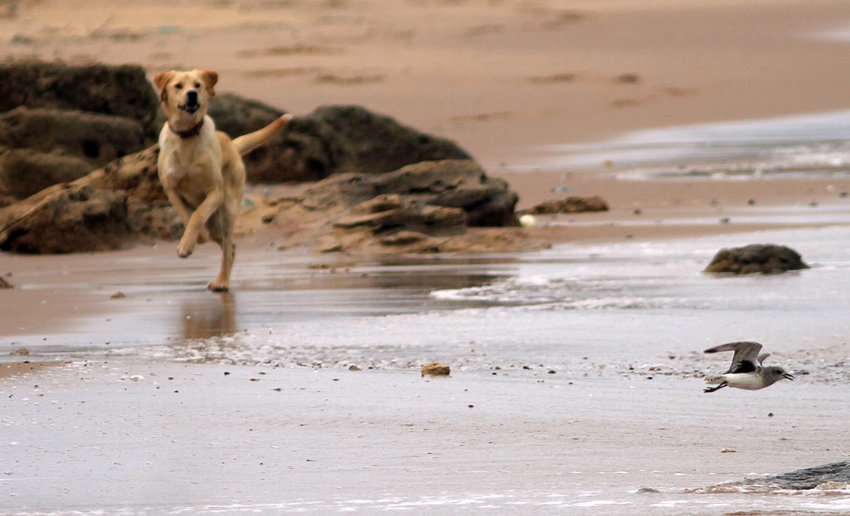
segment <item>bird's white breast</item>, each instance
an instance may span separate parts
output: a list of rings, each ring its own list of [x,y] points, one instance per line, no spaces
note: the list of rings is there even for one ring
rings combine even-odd
[[[723,376],[728,386],[730,387],[748,390],[756,390],[765,387],[762,375],[758,375],[751,373],[728,373]]]

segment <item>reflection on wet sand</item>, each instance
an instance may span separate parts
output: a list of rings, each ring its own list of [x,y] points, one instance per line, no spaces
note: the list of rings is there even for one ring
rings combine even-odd
[[[236,319],[236,306],[235,297],[229,291],[216,295],[184,300],[181,307],[182,321],[182,335],[184,340],[204,339],[213,337],[231,335],[237,332]]]

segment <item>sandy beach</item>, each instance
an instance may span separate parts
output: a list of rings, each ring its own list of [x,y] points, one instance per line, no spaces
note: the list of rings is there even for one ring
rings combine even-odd
[[[554,243],[550,250],[505,255],[359,256],[286,249],[283,235],[242,229],[231,294],[211,294],[203,287],[219,266],[216,246],[203,244],[189,260],[179,260],[170,241],[111,252],[40,256],[0,253],[0,275],[16,287],[0,292],[0,514],[165,514],[412,511],[449,514],[498,510],[522,514],[845,514],[850,506],[847,481],[800,492],[739,482],[849,459],[848,297],[850,282],[850,154],[837,134],[779,141],[754,135],[743,155],[713,126],[845,112],[850,106],[845,69],[850,3],[836,1],[688,0],[611,1],[547,0],[109,1],[42,0],[0,3],[0,57],[144,65],[150,75],[172,68],[213,68],[220,73],[219,91],[236,93],[300,115],[326,104],[359,104],[421,130],[452,139],[520,194],[518,210],[567,195],[601,195],[611,207],[606,213],[540,215],[527,232]],[[702,374],[722,371],[731,357],[703,356],[703,348],[743,338],[758,341],[798,377],[762,391],[702,393]],[[719,248],[763,242],[785,244],[799,250],[812,269],[767,277],[719,278],[700,273]],[[720,158],[656,147],[645,131],[703,132]],[[419,366],[436,359],[452,366],[449,378],[420,378]],[[625,148],[656,157],[633,165],[613,155]],[[293,186],[252,187],[250,194],[285,195]]]

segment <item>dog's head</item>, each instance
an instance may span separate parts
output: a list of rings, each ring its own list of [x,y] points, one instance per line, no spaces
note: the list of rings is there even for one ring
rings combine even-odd
[[[215,95],[214,86],[219,78],[217,72],[209,70],[193,70],[191,71],[173,71],[161,72],[154,77],[154,84],[159,89],[161,102],[169,121],[173,124],[185,125],[189,122],[193,125],[202,119],[206,113],[208,106],[209,98]]]

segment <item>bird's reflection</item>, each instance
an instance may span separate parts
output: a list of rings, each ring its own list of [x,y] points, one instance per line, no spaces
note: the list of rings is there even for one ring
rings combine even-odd
[[[182,305],[182,323],[184,340],[203,339],[213,337],[231,335],[237,333],[236,318],[236,304],[235,297],[229,291],[215,295],[206,295],[197,299],[185,300]]]

